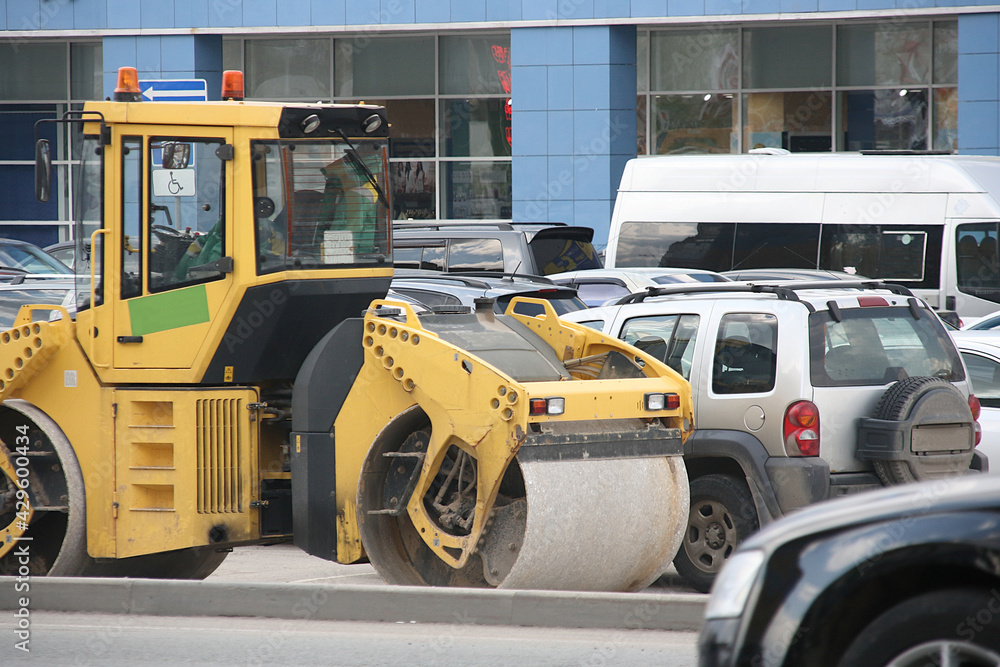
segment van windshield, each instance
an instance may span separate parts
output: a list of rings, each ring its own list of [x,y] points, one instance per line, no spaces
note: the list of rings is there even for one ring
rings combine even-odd
[[[841,321],[835,321],[828,310],[809,315],[810,333],[810,372],[812,385],[818,387],[873,385],[885,385],[906,377],[927,376],[939,377],[949,381],[960,381],[966,378],[958,352],[937,317],[927,311],[921,311],[922,317],[915,319],[907,307],[867,307],[840,310]]]

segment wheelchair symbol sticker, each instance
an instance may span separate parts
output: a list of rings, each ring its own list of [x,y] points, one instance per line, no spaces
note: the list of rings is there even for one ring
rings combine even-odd
[[[154,169],[152,173],[153,195],[160,197],[168,196],[183,197],[192,197],[196,195],[195,181],[195,174],[193,169]]]

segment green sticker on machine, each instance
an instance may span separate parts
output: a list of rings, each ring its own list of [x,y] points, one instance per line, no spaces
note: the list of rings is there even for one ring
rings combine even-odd
[[[210,318],[205,285],[201,285],[129,300],[129,312],[132,335],[137,336],[208,322]]]

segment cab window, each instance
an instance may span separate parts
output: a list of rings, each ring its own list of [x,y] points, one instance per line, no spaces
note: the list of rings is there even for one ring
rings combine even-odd
[[[149,250],[149,287],[154,292],[221,278],[225,275],[219,260],[226,256],[225,221],[225,163],[217,153],[225,142],[221,139],[150,137],[148,151],[150,166],[148,189],[148,203],[150,223],[147,238]]]

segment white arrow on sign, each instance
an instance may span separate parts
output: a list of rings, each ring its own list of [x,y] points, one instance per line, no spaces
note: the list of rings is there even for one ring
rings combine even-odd
[[[160,80],[140,80],[139,84],[143,100],[148,101],[207,101],[207,84],[205,79],[162,79]]]

